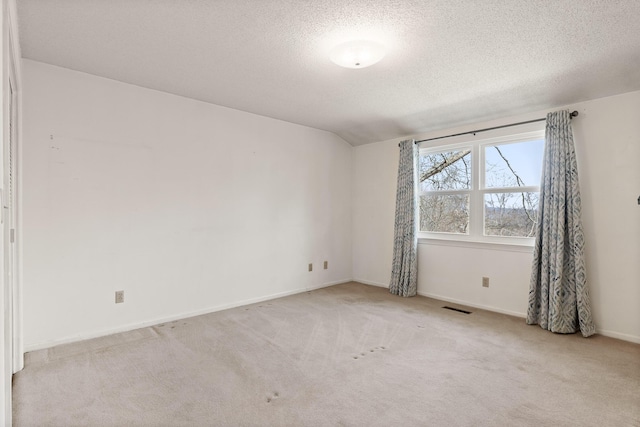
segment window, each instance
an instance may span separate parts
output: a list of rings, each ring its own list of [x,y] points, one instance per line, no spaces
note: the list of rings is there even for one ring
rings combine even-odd
[[[532,243],[536,226],[540,183],[544,146],[544,130],[443,146],[421,147],[419,169],[420,195],[420,230],[423,237],[509,243]]]

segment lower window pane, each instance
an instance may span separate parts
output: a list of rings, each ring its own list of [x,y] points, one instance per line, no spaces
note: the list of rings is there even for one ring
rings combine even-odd
[[[420,201],[420,231],[455,233],[460,234],[467,234],[469,223],[469,194],[441,195],[430,195],[422,195]]]
[[[538,212],[538,208],[539,192],[525,192],[523,193],[489,193],[485,194],[484,207],[485,222],[484,231],[485,235],[496,236],[533,237],[535,234],[535,230]]]

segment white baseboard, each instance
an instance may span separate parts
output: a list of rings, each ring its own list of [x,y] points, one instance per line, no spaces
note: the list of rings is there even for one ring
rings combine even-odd
[[[640,344],[640,337],[629,334],[620,333],[612,331],[606,330],[597,329],[596,332],[601,335],[617,339],[634,343]]]
[[[453,303],[484,310],[513,316],[521,318],[526,318],[526,314],[509,310],[507,310],[491,306],[484,305],[471,302],[465,300],[461,300],[447,297],[426,292],[417,291],[419,295],[443,301]]]
[[[155,325],[211,313],[252,304],[284,297],[327,287],[352,281],[352,279],[343,279],[322,284],[263,296],[220,305],[199,310],[185,312],[169,316],[158,317],[145,321],[132,323],[89,333],[76,335],[54,340],[30,344],[25,345],[25,353],[50,348],[60,345],[72,343],[119,333],[126,332]]]
[[[49,348],[56,346],[100,337],[122,332],[126,332],[159,324],[229,309],[275,299],[345,283],[353,281],[377,287],[388,288],[388,284],[357,278],[353,279],[349,278],[325,283],[318,285],[248,299],[236,302],[178,314],[170,316],[159,317],[146,321],[133,323],[90,333],[67,337],[60,339],[25,345],[25,353]],[[418,295],[443,301],[514,316],[526,319],[526,314],[470,302],[425,292],[418,291]],[[640,344],[640,337],[633,335],[598,329],[596,333],[609,337]]]
[[[525,318],[527,314],[502,309],[495,307],[477,304],[468,301],[455,299],[430,293],[418,291],[418,295],[427,297],[443,301],[467,306],[508,315]],[[369,285],[387,288],[390,284],[371,281],[368,280],[355,278],[354,281]]]
[[[314,289],[318,289],[322,288],[336,285],[341,284],[348,283],[353,281],[354,280],[350,278],[348,279],[343,279],[335,281],[329,282],[327,282],[319,286],[312,288]],[[312,289],[308,289],[306,290],[310,290]]]
[[[387,288],[389,287],[389,284],[387,283],[383,283],[371,281],[368,280],[355,278],[353,281],[368,285]]]
[[[522,318],[526,318],[526,313],[521,313],[489,306],[473,303],[468,301],[455,299],[429,293],[422,292],[418,292],[418,295],[453,303],[490,311]],[[613,331],[597,329],[597,333],[601,335],[629,342],[640,344],[640,337],[629,334],[620,333]]]

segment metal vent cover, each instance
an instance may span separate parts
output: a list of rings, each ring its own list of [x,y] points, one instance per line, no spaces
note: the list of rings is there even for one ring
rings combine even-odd
[[[448,306],[443,306],[442,308],[458,312],[466,314],[471,314],[471,312],[466,310],[461,309]]]

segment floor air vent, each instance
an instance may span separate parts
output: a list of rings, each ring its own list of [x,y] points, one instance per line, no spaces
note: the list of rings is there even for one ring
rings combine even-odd
[[[472,314],[470,313],[472,312],[461,309],[455,308],[454,307],[444,306],[442,308],[458,312],[466,314]]]

